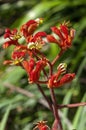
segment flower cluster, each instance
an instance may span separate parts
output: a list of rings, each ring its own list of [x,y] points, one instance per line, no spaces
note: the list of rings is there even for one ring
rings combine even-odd
[[[69,30],[67,26],[67,23],[63,22],[65,23],[61,24],[59,28],[55,27],[56,26],[52,27],[51,26],[51,30],[60,38],[58,39],[57,39],[52,35],[47,35],[47,38],[49,42],[52,42],[58,44],[59,46],[62,50],[66,50],[66,49],[71,47],[72,41],[74,37],[75,33],[75,31],[76,30],[72,29]]]
[[[68,27],[68,23],[66,22],[65,22],[58,27],[54,26],[55,27],[51,27],[52,33],[52,35],[50,35],[45,32],[35,32],[38,27],[43,23],[43,19],[41,18],[37,18],[39,19],[31,20],[30,20],[21,26],[19,30],[15,29],[12,30],[8,29],[5,30],[4,38],[7,39],[5,43],[3,44],[3,48],[5,49],[13,45],[14,47],[11,56],[11,60],[8,60],[4,61],[4,64],[7,65],[14,65],[19,66],[26,71],[28,78],[28,82],[37,84],[38,87],[40,91],[44,97],[48,104],[51,111],[53,112],[55,119],[52,129],[53,130],[59,129],[60,128],[62,130],[62,128],[59,116],[58,114],[56,101],[54,91],[53,89],[56,88],[60,87],[69,82],[73,80],[75,76],[75,73],[66,73],[67,65],[66,63],[60,63],[57,68],[56,72],[53,71],[54,65],[65,51],[69,48],[71,47],[73,39],[74,39],[75,31],[75,30]],[[55,58],[51,62],[41,51],[41,47],[42,49],[45,44],[46,46],[46,42],[51,43],[55,43],[60,47],[60,51]],[[41,122],[37,122],[35,127],[34,130],[50,130],[50,129],[47,124],[46,126],[46,121],[39,121]],[[46,84],[48,89],[50,90],[50,91],[52,102],[50,103],[46,95],[40,86],[40,84]],[[21,38],[24,39],[22,44],[20,41]],[[47,67],[49,71],[46,71],[46,67]],[[54,32],[54,36],[53,34]]]
[[[73,80],[76,74],[72,73],[73,74],[69,73],[65,74],[66,72],[67,65],[65,63],[61,63],[57,68],[57,72],[53,72],[53,68],[54,64],[48,59],[46,57],[40,50],[46,43],[46,42],[55,43],[59,45],[60,49],[64,51],[68,48],[71,47],[72,41],[74,37],[75,31],[74,29],[70,29],[67,24],[66,22],[65,22],[58,27],[51,27],[52,32],[56,34],[58,37],[56,38],[55,36],[47,34],[46,32],[39,32],[35,33],[35,31],[42,22],[43,24],[43,19],[41,18],[37,18],[39,19],[31,20],[30,20],[23,25],[21,26],[20,30],[14,29],[13,30],[7,29],[5,31],[4,38],[8,40],[3,44],[3,48],[5,49],[12,45],[14,46],[13,52],[12,52],[11,56],[11,60],[8,60],[4,61],[4,64],[14,65],[21,66],[27,72],[28,78],[29,83],[43,84],[47,84],[48,88],[56,88],[61,86]],[[19,39],[20,39],[23,38],[25,43],[21,44]],[[49,68],[49,73],[45,71],[45,67],[48,66]],[[42,72],[43,74],[44,80],[41,81],[40,79],[41,75]],[[56,59],[55,63],[57,61]],[[59,55],[58,53],[57,55]]]

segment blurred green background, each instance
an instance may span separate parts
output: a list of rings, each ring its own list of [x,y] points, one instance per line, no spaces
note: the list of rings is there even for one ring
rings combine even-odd
[[[38,30],[45,31],[48,33],[51,33],[50,26],[57,25],[65,20],[66,21],[71,21],[71,23],[72,27],[76,29],[76,35],[71,48],[65,52],[58,62],[55,67],[61,62],[66,62],[68,65],[68,72],[74,72],[76,73],[76,77],[72,83],[70,84],[65,85],[64,87],[60,88],[55,91],[57,99],[59,104],[66,104],[80,102],[85,102],[86,100],[86,0],[30,0],[0,0],[0,130],[31,130],[33,127],[33,123],[40,120],[47,120],[50,127],[53,122],[53,117],[51,112],[43,105],[41,103],[43,99],[42,95],[41,95],[36,86],[37,85],[29,85],[27,81],[27,76],[24,70],[23,70],[19,67],[15,67],[5,66],[3,65],[3,61],[7,59],[10,59],[11,49],[11,48],[4,50],[2,49],[2,45],[4,42],[3,36],[4,32],[4,29],[8,27],[11,28],[18,28],[24,23],[31,19],[34,19],[39,17],[43,17],[45,20]],[[65,108],[60,111],[60,115],[62,120],[63,128],[63,130],[74,130],[72,129],[81,130],[86,130],[86,107],[78,107],[80,108],[75,108],[69,109]],[[59,50],[59,49],[56,45],[52,44],[46,46],[43,51],[47,57],[51,60],[55,57]],[[36,96],[30,98],[13,90],[8,88],[10,86],[14,86],[18,88],[21,88],[30,92]],[[44,86],[43,86],[46,94],[47,94],[50,98],[48,89]]]

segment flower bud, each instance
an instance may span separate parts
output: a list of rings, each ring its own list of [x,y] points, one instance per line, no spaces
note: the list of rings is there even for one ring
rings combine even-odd
[[[57,70],[61,72],[61,74],[67,73],[66,72],[67,64],[66,63],[62,63],[58,65],[60,66],[57,67]]]

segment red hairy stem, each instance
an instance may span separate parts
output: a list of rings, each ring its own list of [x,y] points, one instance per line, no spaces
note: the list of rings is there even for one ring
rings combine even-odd
[[[36,49],[35,48],[35,52],[40,55],[42,56],[43,59],[45,57],[46,59],[46,56],[38,50]]]
[[[53,70],[52,65],[50,61],[48,61],[48,64],[50,68],[49,73],[50,77],[52,74]]]
[[[52,103],[52,101],[51,103],[45,94],[42,88],[38,83],[37,86],[39,90],[47,102],[49,106],[51,111],[53,112]]]
[[[49,80],[43,81],[38,80],[37,83],[38,84],[46,84],[48,81]]]
[[[81,103],[70,104],[64,105],[57,105],[58,110],[59,109],[66,108],[72,108],[82,106],[86,106],[86,102],[83,102]]]
[[[58,130],[62,130],[62,126],[61,121],[59,116],[58,111],[56,100],[55,95],[53,88],[50,88],[51,97],[53,104],[53,109],[55,120],[54,124],[53,125],[52,130]],[[57,126],[57,129],[56,128]]]

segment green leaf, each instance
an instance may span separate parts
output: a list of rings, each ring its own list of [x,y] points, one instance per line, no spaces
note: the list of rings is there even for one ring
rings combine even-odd
[[[11,105],[9,105],[4,115],[0,124],[0,130],[5,130],[6,125],[8,118],[11,108]]]
[[[41,14],[42,16],[44,12],[45,13],[50,9],[53,7],[54,7],[60,4],[62,2],[58,1],[59,2],[55,1],[52,2],[51,0],[50,2],[46,1],[47,2],[42,2],[40,3],[35,6],[24,15],[15,22],[12,26],[12,28],[17,27],[18,27],[26,22],[31,19],[34,19],[38,17],[42,17]]]
[[[0,82],[3,82],[1,81],[6,82],[14,84],[17,83],[22,76],[24,73],[25,75],[25,71],[20,67],[12,67],[14,68],[10,67],[4,72],[4,73],[2,77]]]
[[[83,108],[82,112],[78,126],[77,130],[78,129],[79,130],[83,129],[81,130],[85,130],[86,126],[86,106],[84,107]]]
[[[82,115],[82,113],[84,109],[83,105],[82,107],[79,107],[74,117],[73,122],[73,127],[78,130],[79,122],[80,124],[80,119]],[[86,94],[84,94],[84,95],[81,102],[85,102],[86,100]]]
[[[5,107],[10,104],[14,104],[24,99],[24,96],[22,96],[18,94],[18,95],[13,98],[12,96],[12,99],[7,99],[5,98],[1,100],[0,104],[0,108]]]

